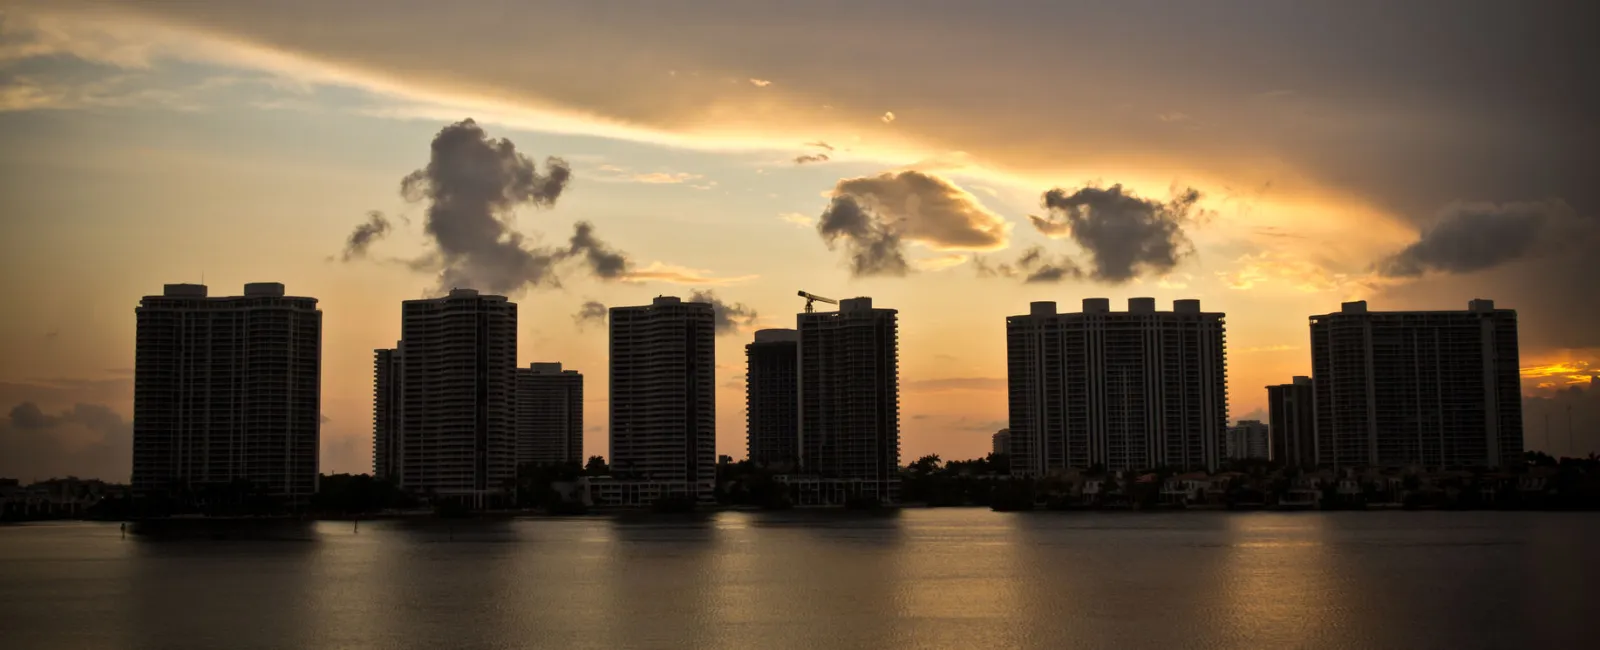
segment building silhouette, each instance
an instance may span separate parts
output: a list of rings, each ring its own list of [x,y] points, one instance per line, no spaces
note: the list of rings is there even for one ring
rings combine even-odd
[[[1225,457],[1231,460],[1269,460],[1269,425],[1257,420],[1241,420],[1227,429],[1225,445]]]
[[[1224,314],[1202,311],[1198,300],[1176,300],[1172,312],[1157,312],[1153,298],[1131,298],[1127,312],[1111,312],[1107,298],[1084,299],[1082,313],[1057,313],[1055,302],[1032,302],[1029,315],[1007,317],[1007,349],[1012,473],[1035,477],[1063,470],[1101,467],[1114,470],[1172,467],[1215,471],[1224,451],[1227,405]]]
[[[391,349],[378,349],[374,351],[373,429],[373,477],[399,483],[401,471],[401,438],[403,393],[402,386],[403,357],[398,347]]]
[[[1267,386],[1271,461],[1289,467],[1310,468],[1316,465],[1316,442],[1315,437],[1316,415],[1313,384],[1311,377],[1295,376],[1290,384]]]
[[[750,461],[763,466],[793,468],[798,460],[799,425],[798,404],[798,331],[790,329],[764,329],[756,332],[752,343],[746,345],[746,386],[747,450]]]
[[[485,507],[501,499],[506,483],[515,477],[515,403],[517,340],[517,306],[502,296],[484,295],[469,289],[453,289],[446,297],[403,301],[400,376],[399,484],[405,489],[437,499],[457,501],[472,507]]]
[[[991,454],[997,456],[1010,454],[1011,435],[1009,429],[1001,429],[992,435],[992,449]]]
[[[134,402],[132,484],[141,493],[177,491],[247,481],[270,495],[298,505],[317,490],[321,415],[320,408],[321,313],[315,298],[286,296],[282,283],[253,283],[245,285],[243,296],[210,297],[205,285],[167,284],[160,296],[145,296],[135,310],[137,323]]]
[[[1316,452],[1318,463],[1337,467],[1411,465],[1440,466],[1499,466],[1521,460],[1523,440],[1516,311],[1496,308],[1491,300],[1472,300],[1465,311],[1368,312],[1366,302],[1344,303],[1340,312],[1310,317],[1316,420]]]
[[[841,300],[837,311],[798,314],[800,373],[800,461],[802,473],[822,480],[798,489],[819,491],[820,502],[835,503],[854,497],[892,501],[898,498],[899,478],[898,338],[896,309],[874,308],[870,297]]]
[[[529,367],[516,370],[516,461],[519,466],[528,463],[547,465],[583,462],[583,377],[577,370],[563,370],[561,363],[531,363]]]
[[[610,430],[609,453],[614,483],[595,488],[605,503],[643,506],[668,496],[705,501],[713,498],[715,483],[714,315],[711,303],[685,302],[675,297],[656,297],[650,305],[610,308]]]

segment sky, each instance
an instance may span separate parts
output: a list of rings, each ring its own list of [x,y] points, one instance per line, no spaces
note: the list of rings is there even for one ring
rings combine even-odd
[[[0,0],[0,353],[0,476],[128,478],[135,305],[168,282],[205,282],[213,295],[237,295],[245,282],[282,281],[290,294],[318,297],[323,314],[323,472],[370,469],[372,352],[399,337],[399,303],[463,285],[506,294],[519,304],[519,362],[559,361],[586,374],[586,454],[606,454],[606,330],[593,311],[671,294],[718,304],[718,452],[744,457],[743,348],[757,328],[794,326],[801,290],[900,310],[901,459],[981,457],[1006,419],[1004,319],[1048,299],[1070,312],[1086,297],[1192,299],[1227,315],[1230,417],[1263,418],[1266,386],[1309,373],[1308,317],[1360,298],[1376,309],[1460,309],[1476,297],[1519,311],[1528,446],[1561,454],[1600,449],[1600,305],[1591,284],[1600,273],[1600,97],[1594,8],[1582,2],[1076,2],[995,0],[540,2],[527,0],[142,3]]]

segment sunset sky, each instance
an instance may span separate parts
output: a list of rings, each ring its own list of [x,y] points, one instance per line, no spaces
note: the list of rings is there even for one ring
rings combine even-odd
[[[1006,419],[1004,317],[1045,299],[1074,311],[1082,298],[1194,299],[1227,314],[1231,417],[1264,417],[1265,385],[1310,372],[1307,317],[1362,298],[1374,309],[1459,309],[1479,297],[1519,311],[1529,446],[1561,453],[1600,448],[1600,393],[1585,390],[1600,367],[1600,105],[1593,9],[1582,3],[1420,2],[692,1],[619,2],[294,0],[140,3],[0,1],[0,422],[0,477],[128,476],[135,304],[167,283],[203,281],[214,295],[236,295],[247,281],[282,281],[291,294],[318,297],[323,311],[323,472],[370,470],[372,349],[394,345],[402,302],[464,283],[510,295],[520,306],[519,361],[559,361],[586,374],[586,453],[606,453],[606,328],[580,317],[587,302],[613,306],[708,291],[729,308],[730,329],[718,339],[718,451],[744,456],[743,347],[758,327],[793,327],[801,289],[836,298],[865,296],[900,313],[902,456],[979,457]],[[439,184],[449,181],[488,197],[438,209]],[[1578,431],[1567,444],[1568,407]]]

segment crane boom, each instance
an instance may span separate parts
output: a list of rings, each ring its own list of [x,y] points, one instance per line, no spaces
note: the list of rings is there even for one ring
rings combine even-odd
[[[837,305],[837,300],[809,293],[802,290],[797,295],[806,299],[805,310],[806,313],[812,313],[814,310],[813,302],[822,302]]]

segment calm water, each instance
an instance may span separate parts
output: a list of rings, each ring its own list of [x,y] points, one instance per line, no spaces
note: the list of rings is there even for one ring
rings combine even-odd
[[[395,522],[321,523],[286,530],[289,541],[121,540],[116,524],[55,524],[0,527],[0,646],[7,648],[738,648],[1285,648],[1581,648],[1600,631],[1600,515],[1550,513],[1174,513],[1168,514],[996,513],[975,509],[915,510],[879,517],[831,513],[724,513],[697,519],[535,519],[488,523]]]

